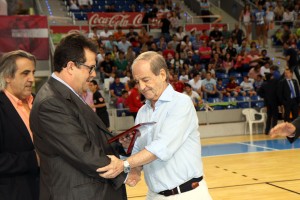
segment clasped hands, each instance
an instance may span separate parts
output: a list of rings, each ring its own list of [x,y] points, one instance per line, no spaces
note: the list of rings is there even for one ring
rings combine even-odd
[[[110,164],[104,167],[96,169],[98,173],[99,171],[99,176],[104,177],[102,178],[110,179],[114,178],[123,172],[124,166],[124,161],[120,159],[113,155],[108,155],[108,156],[111,160]],[[141,179],[141,168],[136,167],[138,168],[132,168],[128,175],[125,183],[130,186],[132,187],[136,185]],[[134,132],[132,132],[123,137],[119,138],[119,142],[122,144],[123,148],[128,148],[132,139],[134,136]],[[140,136],[140,133],[137,129],[136,132],[137,136]]]
[[[120,159],[113,155],[109,155],[107,156],[111,159],[111,163],[110,164],[100,168],[99,167],[96,171],[100,174],[98,175],[104,178],[109,179],[110,179],[114,178],[123,172],[124,167],[123,160]],[[141,169],[137,167],[131,169],[127,177],[126,183],[128,186],[133,187],[141,180]]]

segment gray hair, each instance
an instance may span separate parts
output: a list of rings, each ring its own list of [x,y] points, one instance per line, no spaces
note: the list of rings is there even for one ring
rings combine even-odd
[[[167,65],[165,60],[163,56],[156,52],[152,51],[148,51],[139,55],[134,61],[132,65],[131,70],[136,63],[140,61],[148,61],[150,65],[150,68],[153,74],[155,74],[157,77],[159,74],[161,69],[164,69],[166,73],[166,82],[169,82],[169,73]]]
[[[13,51],[3,54],[0,59],[0,91],[4,90],[6,88],[7,84],[5,80],[5,78],[12,77],[10,78],[14,78],[15,74],[17,70],[16,60],[20,58],[26,58],[34,62],[34,65],[36,65],[36,58],[31,54],[25,51],[21,50],[16,50],[14,51]]]

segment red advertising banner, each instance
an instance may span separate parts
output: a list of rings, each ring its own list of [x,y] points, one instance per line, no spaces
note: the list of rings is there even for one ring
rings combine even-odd
[[[90,27],[96,26],[101,28],[102,27],[107,26],[111,28],[115,27],[120,26],[123,28],[129,28],[130,26],[139,27],[142,25],[142,21],[144,16],[144,13],[140,12],[126,12],[118,13],[120,12],[108,13],[101,12],[97,13],[88,13],[88,23]]]
[[[78,31],[82,33],[89,33],[89,27],[87,26],[50,26],[49,28],[52,34],[53,32],[53,34],[60,33],[68,33],[76,31]]]
[[[2,53],[20,49],[29,52],[34,55],[35,55],[38,60],[49,60],[49,43],[48,22],[46,16],[0,16],[0,53]]]

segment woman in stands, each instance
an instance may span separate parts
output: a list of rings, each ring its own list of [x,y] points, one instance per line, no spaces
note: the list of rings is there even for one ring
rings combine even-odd
[[[179,20],[178,16],[177,16],[175,11],[173,11],[172,10],[171,15],[169,19],[170,23],[171,21],[171,25],[173,32],[177,32],[176,31],[179,26]]]
[[[113,51],[111,53],[112,57],[111,55],[111,58],[113,61],[119,58],[119,49],[117,45],[113,45]]]
[[[175,58],[174,58],[170,61],[171,65],[171,68],[174,69],[175,73],[177,74],[183,69],[183,65],[184,61],[180,58],[180,55],[177,51],[175,54]]]
[[[227,74],[231,71],[234,70],[233,65],[234,67],[234,62],[230,54],[230,53],[227,52],[225,55],[224,59],[223,60],[223,64],[222,64],[224,72]]]
[[[248,42],[251,38],[251,35],[250,37],[251,31],[251,14],[250,5],[248,4],[246,4],[244,8],[241,12],[239,21],[245,26],[246,30],[246,36]]]
[[[180,41],[183,40],[184,36],[186,36],[186,34],[183,29],[183,26],[179,26],[177,29],[176,35],[178,40]]]
[[[182,40],[181,43],[181,44],[186,47],[183,49],[187,52],[191,50],[192,50],[192,44],[190,40],[190,37],[187,35],[185,35]]]

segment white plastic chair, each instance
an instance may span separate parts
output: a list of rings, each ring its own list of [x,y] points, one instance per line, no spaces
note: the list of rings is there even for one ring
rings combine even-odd
[[[265,129],[265,119],[266,121],[265,114],[263,113],[261,113],[252,108],[242,109],[242,114],[245,115],[246,119],[245,126],[244,134],[246,134],[247,129],[247,125],[249,125],[249,131],[251,136],[253,132],[252,130],[253,124],[256,124],[256,133],[258,133],[258,128],[257,124],[262,123],[263,125],[263,132]],[[260,116],[260,119],[255,119],[255,116]]]

